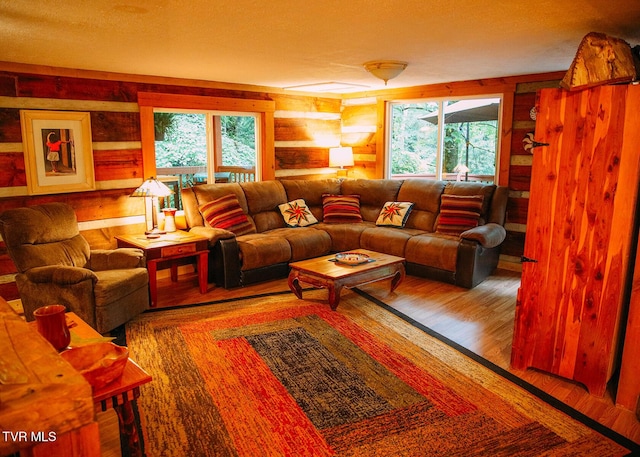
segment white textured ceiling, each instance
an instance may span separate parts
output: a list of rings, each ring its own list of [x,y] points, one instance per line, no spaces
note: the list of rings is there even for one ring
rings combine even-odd
[[[361,85],[360,90],[379,89],[385,85],[362,68],[364,62],[381,59],[403,60],[409,64],[403,74],[388,83],[388,87],[403,87],[462,80],[567,70],[584,35],[593,31],[624,39],[632,45],[640,44],[640,0],[455,0],[143,0],[0,0],[0,61],[123,73],[185,78],[275,87],[279,88],[329,82]]]

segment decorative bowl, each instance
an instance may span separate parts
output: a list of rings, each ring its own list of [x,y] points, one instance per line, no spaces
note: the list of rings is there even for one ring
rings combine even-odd
[[[346,252],[342,253],[339,253],[335,255],[336,262],[345,264],[350,265],[357,265],[369,262],[370,258],[368,255],[360,253],[354,252]]]
[[[61,352],[61,356],[71,364],[76,370],[80,372],[96,390],[112,382],[121,376],[127,361],[129,352],[127,348],[116,345],[110,342],[101,342],[72,348]]]

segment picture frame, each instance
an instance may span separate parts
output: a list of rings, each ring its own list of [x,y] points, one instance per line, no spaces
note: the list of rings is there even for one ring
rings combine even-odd
[[[95,190],[95,178],[92,143],[90,113],[84,112],[21,110],[20,112],[27,183],[27,190],[30,195],[41,194],[54,194]]]

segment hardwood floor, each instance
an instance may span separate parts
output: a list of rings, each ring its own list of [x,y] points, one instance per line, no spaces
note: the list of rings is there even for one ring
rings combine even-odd
[[[635,442],[640,443],[640,423],[633,412],[615,406],[609,391],[604,398],[593,397],[582,385],[533,370],[511,370],[509,366],[516,296],[520,281],[520,273],[499,269],[495,274],[472,290],[465,289],[451,285],[410,276],[393,293],[389,293],[388,280],[363,286],[361,290],[382,301],[406,315],[528,382],[600,423]],[[198,291],[196,275],[187,268],[179,278],[178,283],[171,283],[168,277],[159,279],[158,308],[226,299],[288,290],[286,278],[232,290],[210,287],[206,295],[201,295]],[[105,436],[103,443],[103,456],[119,455],[119,449],[113,450],[113,437]]]

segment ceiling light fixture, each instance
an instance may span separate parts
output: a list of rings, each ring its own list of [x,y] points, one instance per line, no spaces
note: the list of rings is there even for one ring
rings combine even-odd
[[[391,60],[381,60],[377,61],[372,61],[364,63],[363,65],[365,69],[376,77],[383,80],[387,86],[387,81],[396,77],[407,67],[408,63],[406,62]]]

